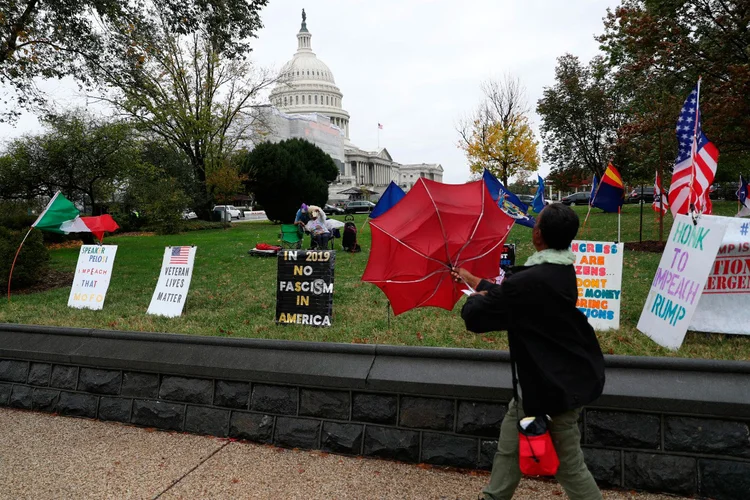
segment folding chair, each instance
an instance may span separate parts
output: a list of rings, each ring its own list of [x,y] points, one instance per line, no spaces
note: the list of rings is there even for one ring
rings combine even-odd
[[[303,238],[303,234],[298,226],[294,224],[281,224],[281,232],[279,236],[281,240],[281,244],[282,248],[301,249]]]

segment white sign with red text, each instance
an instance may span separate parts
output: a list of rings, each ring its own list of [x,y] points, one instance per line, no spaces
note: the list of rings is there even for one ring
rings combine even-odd
[[[95,310],[102,310],[105,298],[109,285],[117,248],[117,245],[82,245],[80,251],[73,283],[68,302],[68,307],[77,308],[85,308]]]

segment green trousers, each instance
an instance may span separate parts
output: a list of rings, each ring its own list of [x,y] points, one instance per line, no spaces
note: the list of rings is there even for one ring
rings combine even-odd
[[[585,465],[580,443],[581,438],[578,424],[578,420],[581,410],[579,408],[552,417],[550,424],[550,432],[560,463],[556,478],[562,486],[570,500],[601,500],[602,496],[591,474]],[[518,455],[518,445],[519,439],[517,421],[525,417],[522,407],[511,399],[507,413],[502,422],[498,445],[494,458],[490,482],[483,491],[485,500],[510,500],[521,478]]]

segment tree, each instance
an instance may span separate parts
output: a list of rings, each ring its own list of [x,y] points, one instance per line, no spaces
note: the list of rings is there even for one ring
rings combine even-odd
[[[229,58],[243,57],[249,50],[250,40],[262,26],[259,13],[268,0],[0,0],[0,85],[10,91],[11,95],[5,95],[5,109],[0,118],[8,119],[18,115],[20,111],[10,104],[14,100],[23,108],[44,104],[45,98],[35,87],[34,78],[60,78],[71,75],[84,85],[96,84],[101,75],[116,73],[133,60],[138,61],[142,56],[131,43],[135,37],[141,40],[141,46],[149,50],[159,46],[156,25],[163,25],[169,33],[185,34],[203,30],[208,34],[214,46]]]
[[[622,0],[621,5],[606,16],[604,34],[598,38],[612,68],[616,85],[628,97],[627,122],[621,129],[620,143],[631,151],[638,151],[640,156],[676,158],[676,142],[672,134],[682,103],[702,75],[701,106],[703,130],[721,151],[720,167],[717,172],[718,181],[728,172],[727,165],[748,164],[750,137],[747,132],[750,128],[750,52],[746,51],[750,43],[750,4],[744,0]],[[666,152],[657,153],[659,137]]]
[[[104,74],[105,81],[115,89],[112,93],[101,97],[120,112],[138,124],[141,129],[162,139],[181,152],[190,160],[197,193],[208,193],[207,176],[209,171],[221,168],[236,148],[252,140],[258,129],[263,127],[265,115],[256,103],[257,94],[275,81],[266,71],[254,71],[246,61],[227,58],[209,32],[204,30],[185,36],[171,34],[168,24],[162,24],[159,28],[159,48],[153,48],[149,44],[154,35],[146,40],[133,36],[132,48],[143,56],[133,60],[119,72]],[[207,216],[210,210],[211,197],[205,196],[196,210]]]
[[[302,203],[324,206],[328,198],[328,185],[336,179],[339,172],[332,158],[316,145],[301,139],[289,139],[278,143],[262,143],[249,152],[242,163],[241,173],[248,175],[249,185],[255,194],[257,202],[263,206],[269,219],[286,223],[293,222],[297,210]]]
[[[11,143],[4,160],[0,164],[0,178],[4,185],[3,193],[7,198],[28,199],[38,196],[52,196],[58,189],[72,200],[87,201],[94,215],[101,213],[100,203],[111,196],[128,175],[138,158],[138,147],[132,127],[128,123],[116,120],[96,119],[80,111],[47,118],[45,122],[50,131],[40,135],[22,138]]]
[[[243,181],[247,181],[247,175],[240,175],[237,168],[227,162],[223,165],[209,172],[207,179],[207,185],[214,199],[218,202],[224,204],[231,203],[234,196],[240,192],[243,187]]]
[[[569,170],[577,176],[595,174],[601,177],[615,151],[614,147],[618,129],[622,122],[621,105],[604,57],[596,57],[585,67],[576,56],[567,54],[558,58],[555,73],[555,85],[544,88],[543,97],[537,102],[537,112],[542,118],[541,130],[544,141],[544,159],[559,171]]]
[[[520,170],[537,171],[539,164],[538,145],[527,117],[525,90],[518,79],[507,76],[500,82],[490,80],[482,85],[484,98],[473,115],[459,123],[458,130],[460,136],[459,147],[465,151],[469,160],[471,173],[480,173],[485,167],[503,181],[504,185],[508,186],[508,179]]]

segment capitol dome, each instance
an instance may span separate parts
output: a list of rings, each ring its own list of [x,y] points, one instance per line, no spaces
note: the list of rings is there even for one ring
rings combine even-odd
[[[283,66],[279,76],[279,82],[270,94],[270,100],[273,105],[284,112],[294,114],[305,114],[316,113],[329,117],[332,123],[343,130],[347,139],[349,135],[349,114],[342,107],[342,101],[343,95],[335,83],[335,79],[329,67],[316,56],[311,47],[311,35],[306,26],[306,15],[303,9],[301,28],[297,35],[298,43],[298,48],[292,59]]]

